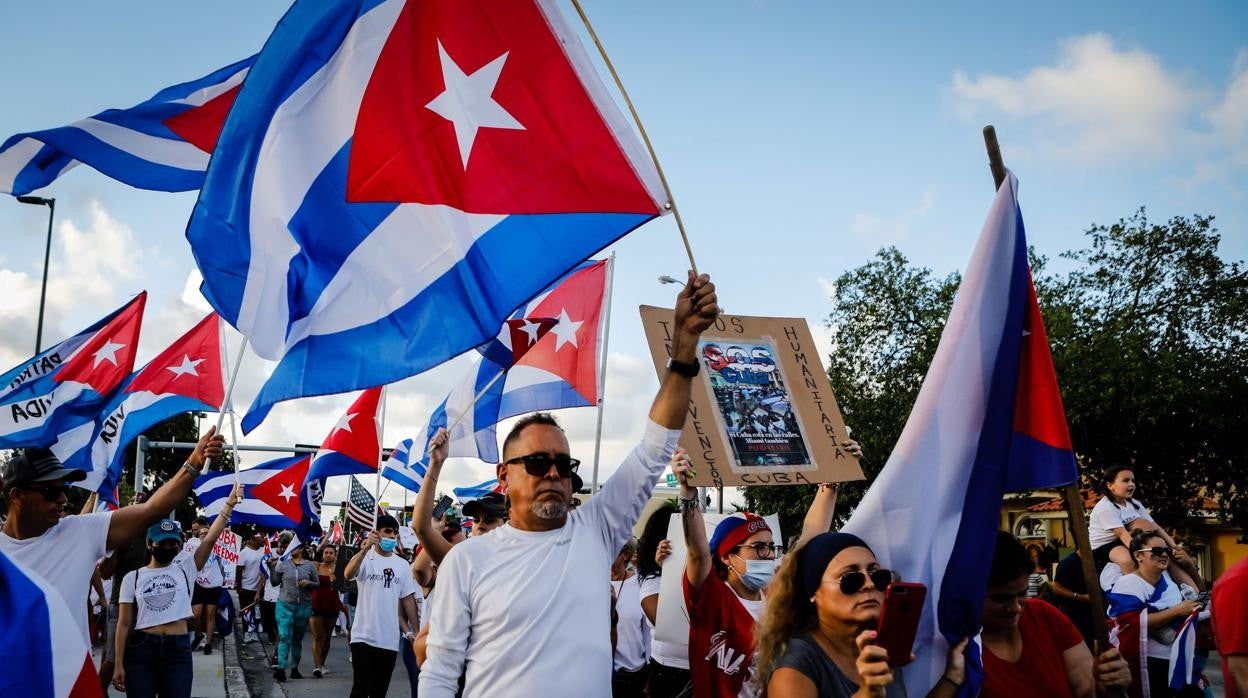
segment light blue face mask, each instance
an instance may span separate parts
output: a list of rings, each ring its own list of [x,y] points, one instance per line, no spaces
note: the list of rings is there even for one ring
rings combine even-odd
[[[398,541],[396,538],[380,538],[379,545],[382,551],[388,553],[393,551],[397,547]]]
[[[740,578],[743,584],[752,591],[759,591],[772,581],[775,573],[776,565],[776,560],[744,560],[746,567],[746,571]]]

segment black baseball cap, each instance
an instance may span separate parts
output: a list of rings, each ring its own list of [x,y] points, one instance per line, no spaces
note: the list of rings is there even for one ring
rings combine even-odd
[[[84,480],[87,474],[82,470],[65,468],[57,456],[45,448],[29,448],[21,451],[0,468],[0,478],[5,488],[25,488],[37,483],[60,480],[66,483],[78,482]]]
[[[470,501],[463,505],[462,511],[464,518],[507,518],[507,512],[505,496],[497,492],[491,492],[478,499]]]

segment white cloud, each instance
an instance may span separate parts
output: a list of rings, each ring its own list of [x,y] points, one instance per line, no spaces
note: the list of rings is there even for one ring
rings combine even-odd
[[[211,312],[212,308],[200,291],[200,287],[203,281],[202,273],[196,268],[192,268],[189,272],[180,297],[180,301],[184,304],[197,309],[205,313]]]
[[[1229,84],[1221,100],[1204,113],[1204,117],[1213,130],[1213,139],[1218,147],[1224,148],[1227,156],[1234,164],[1241,166],[1248,165],[1248,49],[1243,49],[1239,53],[1231,74]]]
[[[1043,153],[1059,159],[1083,163],[1103,161],[1156,162],[1177,153],[1189,151],[1202,136],[1191,129],[1191,119],[1211,97],[1210,91],[1167,69],[1156,56],[1144,50],[1120,48],[1105,34],[1090,34],[1062,41],[1056,63],[1036,67],[1020,78],[985,74],[972,79],[960,70],[954,73],[952,90],[961,112],[969,118],[978,117],[1031,127],[1029,137],[1016,140],[1030,143],[1027,153]]]

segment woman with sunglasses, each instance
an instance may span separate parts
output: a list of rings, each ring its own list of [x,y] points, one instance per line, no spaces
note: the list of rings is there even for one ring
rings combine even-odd
[[[1042,695],[1052,698],[1089,698],[1105,689],[1130,685],[1130,674],[1127,665],[1114,647],[1106,648],[1096,661],[1076,626],[1058,609],[1038,598],[1028,598],[1028,577],[1033,564],[1025,547],[1008,533],[998,531],[980,623],[983,665],[986,679],[979,695],[985,698]]]
[[[115,666],[112,681],[114,687],[130,696],[160,696],[164,698],[190,697],[192,685],[191,639],[187,619],[192,616],[191,602],[195,578],[208,559],[214,544],[224,529],[242,493],[242,483],[237,483],[198,548],[192,553],[182,553],[181,528],[175,520],[165,519],[153,524],[147,531],[147,547],[152,559],[146,566],[128,573],[122,580],[119,595],[119,612],[115,644]]]
[[[767,610],[758,630],[757,685],[768,696],[822,697],[881,696],[892,698],[907,695],[900,674],[891,671],[886,650],[870,643],[875,639],[875,626],[879,619],[885,590],[895,577],[891,571],[881,568],[869,547],[859,538],[849,533],[822,533],[812,538],[786,559],[770,589]],[[953,648],[944,676],[930,695],[953,696],[966,678],[961,656],[966,641]]]
[[[1165,538],[1155,531],[1133,531],[1129,548],[1137,568],[1115,582],[1108,596],[1109,614],[1122,628],[1135,623],[1147,626],[1146,666],[1131,666],[1131,674],[1142,682],[1153,696],[1200,696],[1204,693],[1191,684],[1174,691],[1169,686],[1171,646],[1177,638],[1177,630],[1189,616],[1202,610],[1203,604],[1184,597],[1168,570],[1175,553]],[[1188,667],[1194,657],[1187,657]]]

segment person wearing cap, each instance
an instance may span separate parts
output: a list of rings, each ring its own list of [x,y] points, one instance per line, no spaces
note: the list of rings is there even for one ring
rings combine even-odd
[[[184,501],[207,459],[221,457],[223,440],[213,427],[200,438],[194,450],[183,466],[143,503],[121,508],[115,511],[66,517],[70,484],[84,480],[85,471],[66,469],[50,450],[43,448],[26,449],[8,460],[0,470],[0,490],[6,499],[7,518],[0,532],[0,551],[42,576],[59,592],[70,608],[79,610],[75,615],[84,638],[88,636],[86,609],[81,600],[88,597],[90,584],[97,562],[111,550],[138,536]]]
[[[464,517],[473,520],[472,535],[482,535],[502,525],[506,520],[507,514],[505,496],[500,493],[494,492],[464,504],[462,511]]]
[[[350,645],[353,676],[350,698],[385,698],[402,641],[411,643],[420,624],[416,598],[421,592],[406,561],[394,553],[398,545],[399,523],[392,515],[384,514],[377,517],[376,530],[370,532],[364,546],[348,563],[344,571],[344,578],[357,582],[358,598]]]
[[[700,371],[696,350],[700,335],[718,318],[717,295],[709,277],[690,274],[678,295],[672,321],[666,325],[671,336],[670,359],[641,441],[594,497],[570,514],[573,477],[579,461],[571,456],[568,438],[551,415],[539,413],[520,418],[503,441],[497,475],[510,502],[508,522],[484,536],[473,536],[448,552],[438,572],[438,592],[433,596],[426,661],[421,668],[421,698],[456,696],[461,674],[466,676],[462,696],[603,696],[610,695],[613,657],[610,641],[610,588],[602,579],[635,525],[674,449],[687,415],[693,377]]]
[[[192,682],[191,644],[187,620],[192,614],[191,604],[195,577],[207,561],[212,547],[224,529],[242,493],[242,483],[236,483],[216,520],[206,531],[202,546],[192,554],[181,552],[182,534],[179,524],[172,519],[163,519],[149,527],[146,537],[151,561],[145,566],[127,573],[121,582],[119,616],[115,644],[115,666],[112,681],[113,686],[131,696],[160,696],[164,698],[190,698]]]

